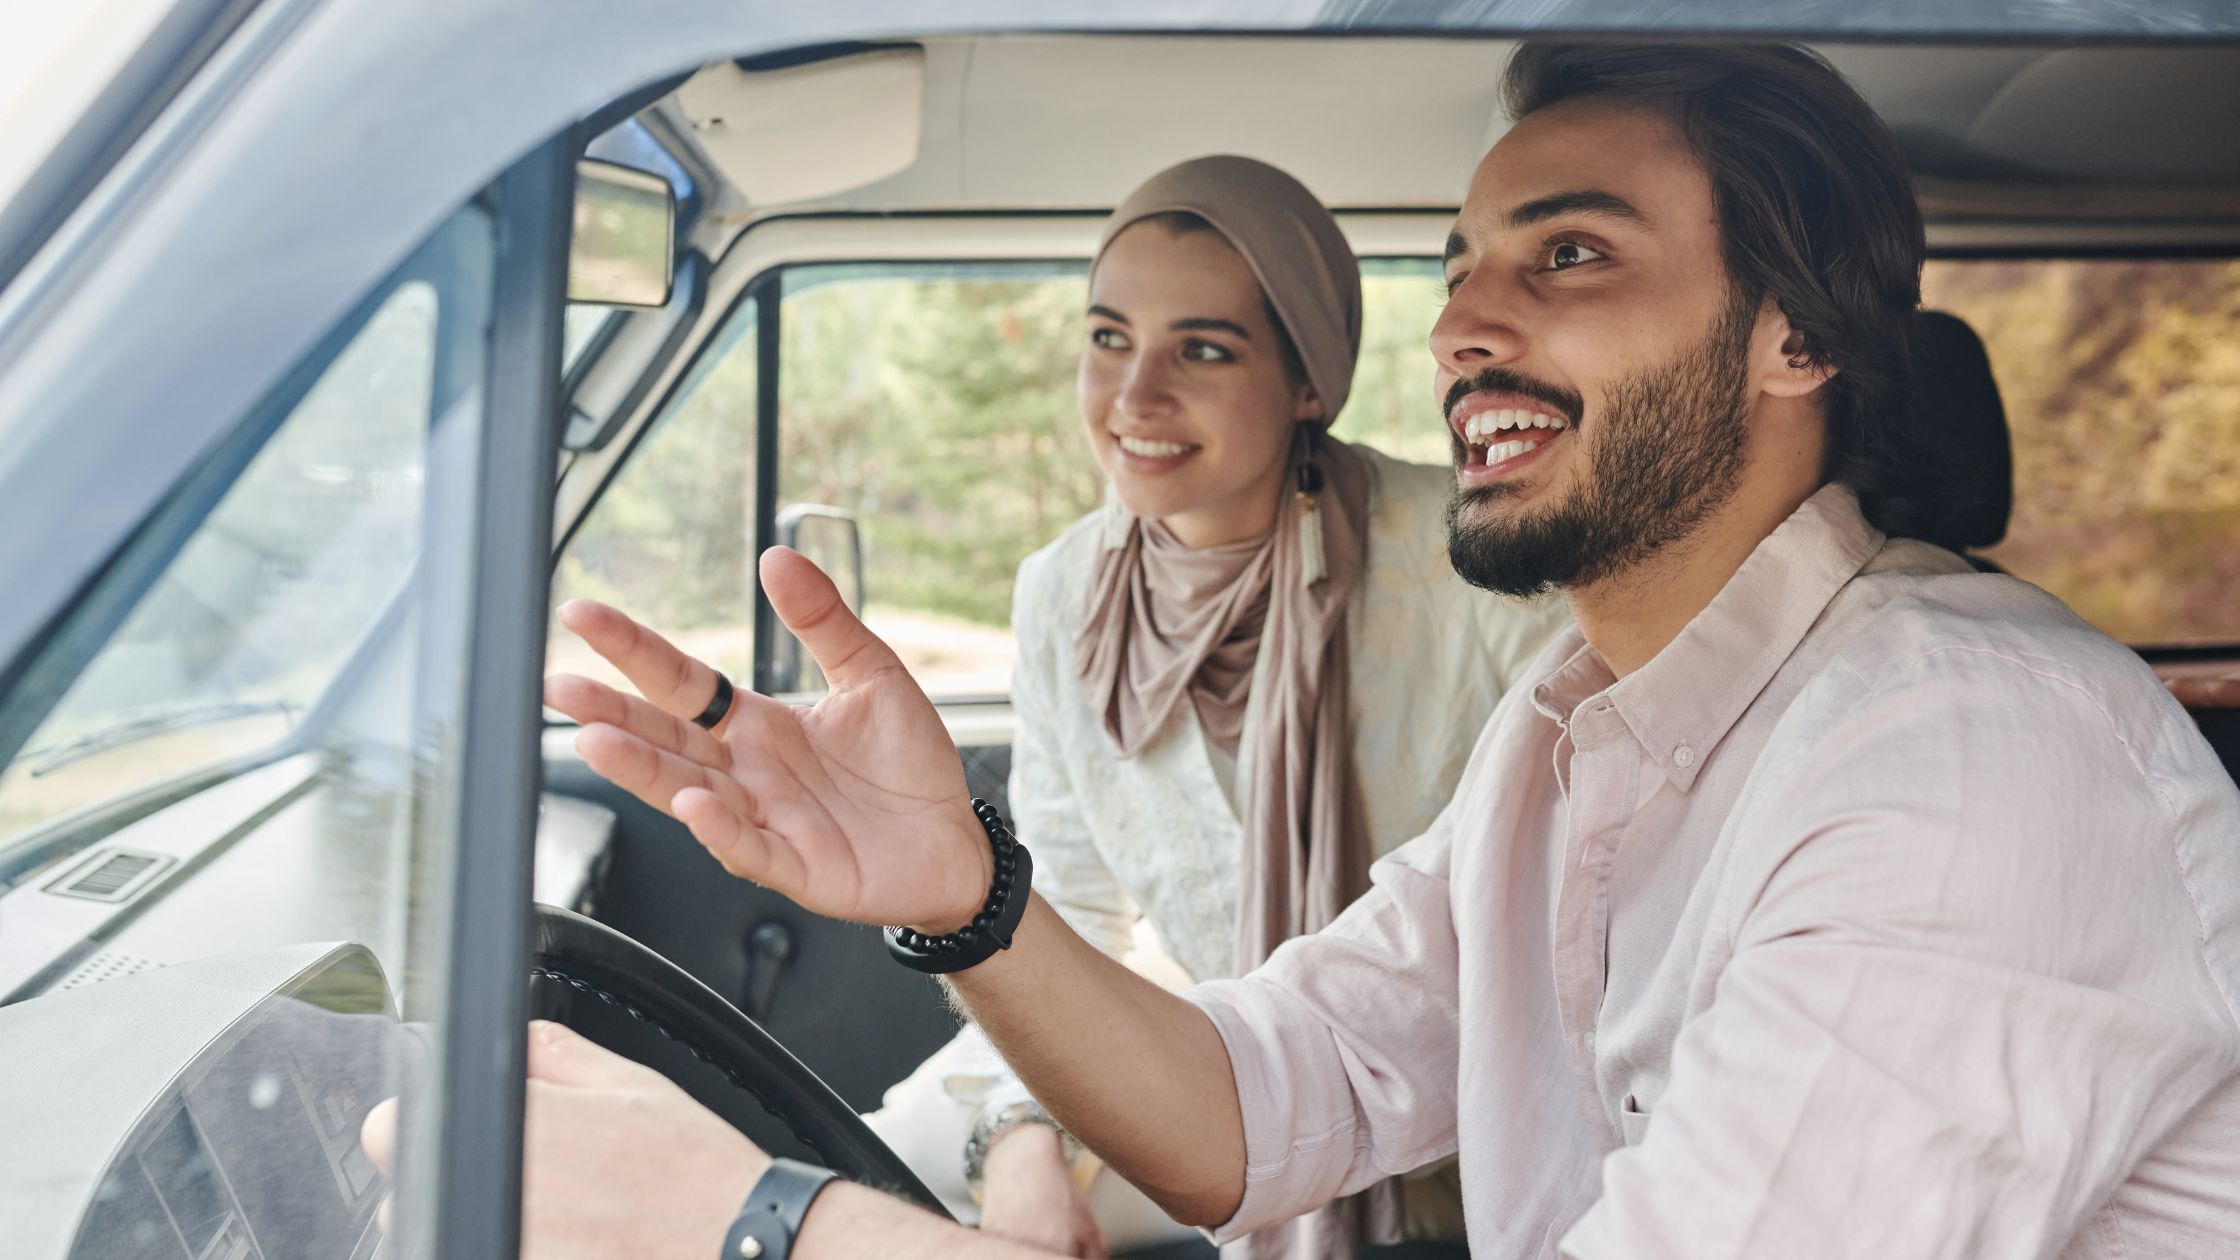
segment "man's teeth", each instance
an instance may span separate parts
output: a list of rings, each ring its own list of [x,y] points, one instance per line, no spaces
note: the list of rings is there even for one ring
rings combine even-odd
[[[1467,419],[1464,426],[1466,439],[1473,444],[1486,444],[1499,432],[1510,429],[1520,430],[1547,429],[1561,431],[1568,428],[1568,422],[1557,416],[1520,410],[1502,410],[1477,413]]]
[[[1116,440],[1124,451],[1141,457],[1152,458],[1167,458],[1182,454],[1192,448],[1185,444],[1119,435]]]
[[[1494,465],[1532,450],[1540,444],[1538,440],[1510,440],[1491,445],[1487,448],[1484,463],[1489,466]]]

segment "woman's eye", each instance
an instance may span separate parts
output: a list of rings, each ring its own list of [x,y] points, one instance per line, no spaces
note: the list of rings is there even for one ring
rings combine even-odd
[[[1546,255],[1547,270],[1565,270],[1605,257],[1598,250],[1574,241],[1561,241],[1553,244]]]
[[[1234,357],[1226,348],[1210,342],[1193,339],[1185,343],[1182,356],[1189,361],[1204,363],[1217,363],[1231,361]]]
[[[1124,350],[1128,348],[1128,343],[1124,334],[1117,329],[1109,328],[1093,328],[1090,333],[1090,340],[1093,345],[1101,349],[1112,350]]]

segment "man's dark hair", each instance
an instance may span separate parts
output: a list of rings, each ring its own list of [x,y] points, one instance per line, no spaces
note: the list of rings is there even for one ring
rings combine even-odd
[[[1939,448],[1937,434],[1909,410],[1908,391],[1925,243],[1922,219],[1896,143],[1884,123],[1833,68],[1810,51],[1781,45],[1703,46],[1527,43],[1514,54],[1504,84],[1505,105],[1514,119],[1574,98],[1616,99],[1662,110],[1676,122],[1710,181],[1730,286],[1752,308],[1769,296],[1804,341],[1799,359],[1837,369],[1825,389],[1828,430],[1827,476],[1854,489],[1869,520],[1886,533],[1935,539],[1954,502],[1977,492],[1966,469]]]

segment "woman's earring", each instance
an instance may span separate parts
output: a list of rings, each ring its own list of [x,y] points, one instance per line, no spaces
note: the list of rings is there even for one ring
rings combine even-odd
[[[1310,588],[1325,579],[1327,572],[1324,531],[1318,496],[1323,484],[1322,474],[1312,458],[1315,441],[1306,424],[1300,428],[1302,449],[1295,461],[1298,471],[1298,488],[1295,494],[1301,563],[1302,584]]]

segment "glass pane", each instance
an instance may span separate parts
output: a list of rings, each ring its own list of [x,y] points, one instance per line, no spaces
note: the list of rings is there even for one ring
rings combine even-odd
[[[2240,264],[2230,260],[1939,260],[1924,275],[1924,304],[1965,318],[1984,339],[2007,413],[2015,456],[2016,500],[2007,540],[1986,553],[2010,571],[2050,590],[2108,634],[2136,645],[2240,642]]]
[[[0,770],[0,812],[12,837],[0,857],[0,1210],[11,1258],[412,1255],[432,1200],[425,1146],[436,1127],[428,1075],[442,1011],[472,576],[469,564],[491,282],[491,225],[473,208],[461,212],[364,304],[166,505],[62,622],[21,686],[0,697],[0,729],[52,702],[30,739]],[[395,1238],[384,1244],[374,1215],[390,1189],[358,1142],[369,1108],[390,1095],[405,1100]]]
[[[52,817],[224,759],[268,747],[289,732],[393,596],[414,556],[395,541],[417,535],[425,442],[435,360],[436,294],[426,282],[407,282],[393,291],[258,455],[0,776],[0,843]]]
[[[789,272],[782,324],[780,504],[823,504],[855,514],[862,531],[866,617],[935,697],[1005,695],[1017,646],[1008,625],[1014,576],[1019,561],[1102,501],[1103,490],[1074,401],[1076,361],[1086,299],[1082,267],[1050,264],[802,268]],[[812,669],[792,689],[822,687]]]
[[[620,313],[609,307],[571,302],[565,309],[563,324],[562,370],[571,370],[610,320]]]
[[[666,411],[633,451],[563,553],[553,584],[555,604],[583,596],[616,605],[675,639],[687,650],[739,679],[752,678],[755,595],[752,566],[756,385],[752,307],[750,303],[698,361]],[[547,655],[548,671],[576,673],[622,685],[627,681],[555,621]]]

